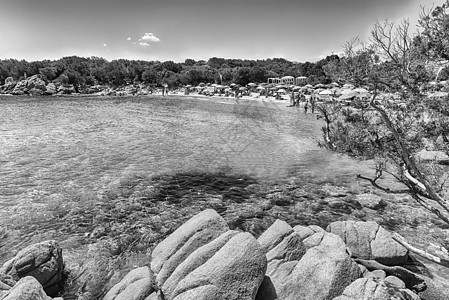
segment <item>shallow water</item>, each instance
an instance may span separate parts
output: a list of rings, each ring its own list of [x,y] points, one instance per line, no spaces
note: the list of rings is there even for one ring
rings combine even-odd
[[[62,192],[67,189],[84,189],[98,191],[125,174],[134,172],[161,173],[196,170],[201,171],[213,171],[223,167],[232,168],[235,172],[266,179],[280,179],[300,173],[315,176],[339,176],[353,173],[356,163],[337,154],[331,154],[317,147],[317,141],[320,137],[320,122],[311,115],[279,103],[229,99],[159,98],[112,98],[108,99],[76,98],[25,98],[8,97],[0,99],[0,206],[14,205],[23,200],[39,201],[41,196]]]
[[[0,226],[7,229],[0,232],[0,259],[4,260],[26,245],[50,238],[55,238],[69,248],[75,260],[83,256],[75,257],[74,251],[90,241],[85,239],[100,224],[109,224],[111,219],[130,218],[128,228],[137,232],[145,226],[156,226],[162,217],[149,215],[154,210],[171,207],[164,224],[154,230],[163,234],[179,225],[175,222],[163,227],[174,218],[186,218],[185,207],[210,198],[229,204],[228,208],[221,206],[214,207],[219,211],[226,209],[237,228],[246,217],[239,210],[245,207],[247,213],[256,219],[260,216],[253,215],[250,202],[239,207],[231,206],[251,198],[257,191],[246,189],[255,182],[263,186],[273,186],[294,180],[300,182],[332,183],[342,185],[352,182],[357,173],[366,172],[368,165],[319,148],[316,143],[320,139],[322,122],[310,113],[306,114],[302,109],[288,108],[287,103],[234,99],[166,96],[94,98],[90,97],[12,97],[0,96]],[[149,209],[126,215],[123,211],[134,209],[130,206],[123,209],[131,192],[141,202],[132,204]],[[143,180],[150,188],[142,185],[139,178],[152,178],[153,182]],[[121,232],[122,228],[115,229],[108,227],[111,233]],[[141,227],[135,229],[133,223],[142,222]],[[140,185],[142,190],[133,190],[134,185]],[[225,172],[231,176],[212,175]]]

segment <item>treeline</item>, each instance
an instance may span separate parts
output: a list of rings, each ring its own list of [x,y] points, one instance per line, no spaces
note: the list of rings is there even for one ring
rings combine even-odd
[[[201,60],[186,59],[183,63],[153,61],[131,60],[121,59],[110,61],[97,57],[84,58],[75,56],[67,57],[52,61],[48,60],[30,62],[23,60],[10,59],[0,60],[0,85],[5,84],[5,79],[11,76],[14,82],[39,73],[43,79],[49,82],[57,82],[65,84],[72,84],[77,87],[97,85],[106,85],[116,87],[137,83],[156,85],[168,84],[173,87],[185,85],[196,85],[200,83],[236,84],[245,85],[251,82],[266,82],[269,77],[295,76],[307,76],[309,84],[324,83],[329,83],[330,79],[326,75],[323,68],[328,62],[340,59],[335,55],[331,55],[315,63],[308,62],[302,63],[293,62],[280,58],[261,60],[245,60],[237,59],[211,58],[207,61]]]

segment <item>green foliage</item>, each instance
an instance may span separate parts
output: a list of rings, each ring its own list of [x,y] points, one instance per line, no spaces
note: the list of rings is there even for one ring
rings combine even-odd
[[[345,44],[344,54],[339,60],[333,59],[324,68],[327,76],[336,81],[349,82],[359,86],[369,87],[372,92],[372,98],[358,107],[344,108],[336,102],[318,106],[326,125],[323,129],[323,146],[362,159],[373,159],[376,164],[376,173],[373,178],[359,177],[370,181],[372,185],[384,191],[396,193],[405,192],[409,194],[420,204],[449,224],[449,208],[447,180],[449,176],[448,159],[439,160],[423,156],[423,150],[432,150],[449,157],[449,112],[448,99],[431,99],[426,93],[427,84],[435,75],[429,66],[449,57],[449,17],[446,10],[449,6],[448,2],[421,16],[422,32],[415,34],[410,34],[408,20],[396,25],[390,22],[376,23],[371,32],[371,42],[362,44],[357,38]],[[392,190],[377,183],[383,173],[390,173],[407,188],[403,190]]]
[[[437,6],[429,12],[423,12],[419,23],[423,29],[421,35],[416,38],[415,42],[422,54],[435,59],[449,59],[449,16],[446,11],[449,7],[449,1],[448,0],[440,6]]]
[[[108,61],[102,58],[94,57],[86,58],[74,56],[66,57],[53,61],[46,60],[37,62],[30,62],[14,60],[0,60],[0,84],[4,84],[6,77],[13,77],[16,81],[26,73],[28,77],[39,73],[47,81],[52,81],[70,84],[81,87],[85,85],[99,84],[103,85],[118,86],[142,82],[155,85],[161,85],[163,81],[171,86],[188,85],[186,84],[196,85],[200,83],[212,83],[229,84],[233,82],[244,85],[250,82],[266,82],[269,77],[298,76],[312,76],[309,83],[329,83],[330,80],[322,69],[328,62],[337,59],[337,55],[332,55],[316,63],[294,63],[281,58],[262,60],[252,60],[230,59],[212,57],[208,61],[200,60],[186,59],[184,63],[151,61],[136,61],[123,59]]]

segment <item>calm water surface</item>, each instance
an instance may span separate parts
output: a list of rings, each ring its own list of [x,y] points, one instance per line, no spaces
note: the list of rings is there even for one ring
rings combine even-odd
[[[135,173],[150,174],[165,174],[194,171],[209,172],[226,169],[238,174],[250,175],[268,184],[292,177],[300,177],[306,180],[321,180],[325,178],[338,181],[351,180],[355,174],[366,166],[340,155],[318,148],[317,143],[321,135],[320,130],[322,123],[312,114],[305,114],[302,109],[287,108],[287,103],[211,98],[179,97],[173,96],[163,97],[106,98],[64,97],[23,98],[2,96],[0,101],[0,225],[7,226],[19,222],[32,233],[34,224],[43,220],[51,225],[51,217],[44,213],[54,197],[68,197],[75,193],[101,193],[111,185],[127,175]]]

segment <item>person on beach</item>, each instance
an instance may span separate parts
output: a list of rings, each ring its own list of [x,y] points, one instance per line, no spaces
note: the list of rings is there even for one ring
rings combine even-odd
[[[311,100],[311,112],[314,113],[315,109],[315,100]]]
[[[307,113],[308,107],[308,101],[306,101],[304,107],[304,112]]]

